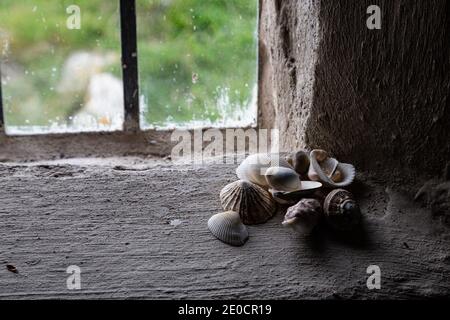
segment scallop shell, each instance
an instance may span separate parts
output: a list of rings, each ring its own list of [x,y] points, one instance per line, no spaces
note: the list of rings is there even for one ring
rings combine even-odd
[[[229,184],[221,190],[220,195],[221,202],[224,210],[232,210],[238,212],[244,224],[250,225],[264,223],[276,214],[276,204],[268,191],[257,185],[246,181],[240,180]]]
[[[284,226],[288,226],[293,228],[293,229],[301,234],[306,235],[310,234],[319,221],[322,213],[322,207],[319,201],[315,199],[303,199],[295,205],[289,208],[288,209],[286,214],[282,223]]]
[[[254,183],[267,188],[268,186],[267,182],[265,178],[265,172],[269,167],[276,166],[290,168],[292,168],[289,163],[277,154],[267,154],[261,153],[248,156],[238,167],[236,170],[236,173],[239,179]]]
[[[286,160],[294,169],[298,174],[302,176],[307,174],[309,167],[310,163],[309,154],[308,152],[301,150],[300,151],[291,153],[286,156]]]
[[[348,186],[353,182],[356,173],[353,165],[338,162],[335,158],[328,157],[326,152],[322,150],[313,150],[310,154],[310,165],[308,173],[308,176],[310,180],[322,182],[326,187],[336,188]]]
[[[265,175],[266,180],[269,187],[275,190],[282,191],[295,191],[301,189],[301,183],[299,175],[292,169],[288,168],[280,167],[272,167],[267,169]]]
[[[246,227],[241,221],[238,213],[233,211],[228,211],[213,215],[208,221],[208,227],[212,234],[217,238],[225,243],[235,246],[242,246],[247,240],[249,236],[248,231]]]
[[[324,201],[324,210],[325,216],[327,220],[331,226],[338,230],[346,231],[352,229],[359,224],[361,216],[360,208],[353,196],[349,191],[342,189],[335,189],[327,195]]]

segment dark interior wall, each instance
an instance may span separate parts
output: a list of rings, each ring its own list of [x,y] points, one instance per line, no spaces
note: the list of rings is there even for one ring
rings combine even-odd
[[[375,173],[403,172],[405,168],[420,172],[434,174],[440,172],[450,157],[450,112],[449,103],[450,81],[450,58],[449,3],[444,0],[395,0],[355,0],[285,1],[263,0],[263,10],[273,5],[273,9],[266,9],[266,15],[279,18],[273,20],[273,33],[270,37],[261,32],[264,41],[268,43],[273,73],[271,79],[278,95],[273,100],[273,107],[277,115],[275,123],[281,130],[282,145],[285,149],[306,146],[312,148],[320,147],[329,150],[343,160],[353,162],[359,169],[371,170]],[[369,30],[366,26],[368,5],[379,5],[382,12],[382,30]],[[297,79],[297,84],[289,71],[293,69]],[[309,17],[311,23],[305,24],[304,15]],[[277,6],[286,11],[281,17]],[[386,170],[387,166],[400,170]],[[317,23],[318,31],[311,24]],[[314,86],[308,89],[308,81]]]
[[[383,168],[387,163],[434,172],[440,171],[449,157],[449,126],[450,114],[448,97],[450,91],[448,15],[448,6],[446,0],[422,1],[401,0],[369,1],[348,1],[322,1],[320,10],[321,40],[317,65],[314,96],[314,107],[308,123],[307,142],[311,147],[321,147],[331,150],[342,158],[350,160],[365,168]],[[372,4],[378,4],[382,11],[382,30],[370,30],[366,27],[367,7]]]

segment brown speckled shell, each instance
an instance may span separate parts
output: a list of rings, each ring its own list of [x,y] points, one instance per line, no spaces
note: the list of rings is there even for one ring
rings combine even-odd
[[[336,229],[344,231],[352,229],[359,224],[360,220],[360,212],[359,207],[353,196],[349,191],[342,189],[335,189],[328,194],[325,198],[323,208],[325,216],[329,224]],[[349,204],[353,205],[354,210],[345,210],[344,207],[345,204]]]
[[[238,212],[244,224],[250,225],[263,223],[273,217],[276,212],[276,204],[269,192],[257,185],[246,181],[240,180],[235,182],[231,183],[224,187],[220,193],[220,199],[224,210],[230,210]]]
[[[306,175],[308,171],[310,163],[309,153],[307,151],[301,150],[300,151],[291,153],[286,156],[286,159],[292,166],[297,173],[302,176]]]

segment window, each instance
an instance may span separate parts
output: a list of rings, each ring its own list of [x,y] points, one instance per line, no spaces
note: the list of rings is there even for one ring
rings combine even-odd
[[[139,0],[137,4],[137,14],[140,87],[141,93],[140,103],[142,111],[141,127],[193,127],[216,126],[222,127],[247,126],[256,122],[257,47],[257,1],[239,0],[214,1],[196,0]]]
[[[123,100],[123,91],[120,56],[119,2],[98,0],[78,1],[82,6],[73,6],[69,1],[23,0],[3,0],[0,4],[0,22],[2,87],[4,115],[7,133],[14,134],[84,131],[104,131],[121,129],[124,115]]]
[[[131,128],[156,129],[211,127],[238,127],[254,125],[256,121],[257,65],[257,0],[126,0],[116,1],[94,0],[22,0],[2,0],[0,4],[1,88],[3,114],[6,133],[12,135],[47,133],[126,130]]]

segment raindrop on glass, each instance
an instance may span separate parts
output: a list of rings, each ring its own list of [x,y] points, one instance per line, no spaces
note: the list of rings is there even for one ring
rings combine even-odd
[[[198,78],[199,78],[197,73],[192,73],[192,83],[195,84],[198,82]]]

